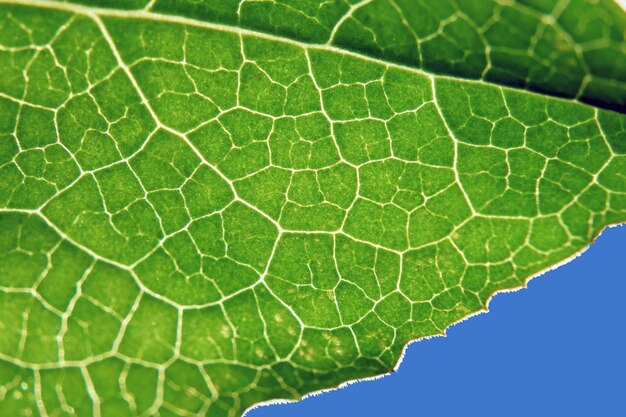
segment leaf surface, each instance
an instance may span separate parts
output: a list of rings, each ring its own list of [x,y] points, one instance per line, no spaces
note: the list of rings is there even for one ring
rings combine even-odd
[[[200,7],[225,7],[213,16],[224,25],[211,24],[185,2],[151,3],[152,13],[138,3],[81,5],[70,3],[35,1],[0,4],[0,183],[0,414],[104,416],[171,415],[239,416],[252,405],[274,399],[292,399],[354,379],[377,375],[394,368],[407,341],[440,334],[451,324],[485,309],[493,293],[523,286],[530,277],[580,252],[608,225],[626,221],[626,117],[618,112],[497,84],[424,72],[417,67],[455,72],[365,42],[357,30],[342,29],[347,11],[325,20],[325,32],[290,16],[305,13],[284,3],[242,3],[239,18],[233,20],[229,2],[203,2]],[[623,103],[619,68],[626,64],[615,51],[611,80],[604,87],[560,90],[562,85],[543,77],[545,88],[524,80],[523,86],[594,100],[585,93],[611,86],[606,106]],[[601,2],[588,19],[608,19],[609,2]],[[544,63],[550,67],[568,54],[553,49]],[[453,63],[454,48],[440,46],[441,62]],[[622,32],[625,27],[609,21],[599,33]],[[518,85],[519,78],[498,79],[481,72],[480,78]],[[463,76],[472,77],[467,56],[459,61]],[[370,1],[352,6],[353,17],[368,9]],[[267,29],[259,24],[267,11],[276,15]],[[379,19],[363,19],[383,31],[385,13]],[[561,11],[574,10],[586,1],[571,1]],[[323,12],[320,2],[296,3]],[[335,28],[331,46],[320,45]],[[494,6],[491,15],[502,13],[509,6]],[[604,50],[622,50],[611,40]],[[187,17],[162,14],[174,10]],[[519,64],[516,77],[528,69]],[[622,23],[623,14],[609,15]]]

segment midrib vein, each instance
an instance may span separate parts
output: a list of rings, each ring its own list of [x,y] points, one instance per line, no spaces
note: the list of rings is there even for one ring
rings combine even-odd
[[[182,16],[154,12],[141,9],[127,10],[90,6],[73,3],[48,0],[0,0],[0,4],[15,5],[63,11],[82,15],[93,20],[93,16],[129,19],[140,19],[185,25],[211,30],[264,39],[270,41],[291,45],[307,50],[317,50],[346,55],[354,58],[384,66],[388,68],[394,68],[422,75],[431,79],[454,80],[499,88],[504,90],[521,92],[536,96],[548,97],[563,102],[573,102],[590,107],[596,107],[574,98],[561,97],[550,93],[540,93],[521,87],[509,86],[482,80],[429,72],[423,69],[373,57],[369,55],[338,47],[325,44],[309,43],[254,30],[205,21]]]

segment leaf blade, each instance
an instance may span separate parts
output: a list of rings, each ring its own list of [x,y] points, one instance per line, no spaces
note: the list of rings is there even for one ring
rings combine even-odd
[[[31,87],[23,98],[3,91],[2,101],[31,109],[47,104],[67,108],[76,99],[78,123],[58,132],[48,124],[39,129],[40,144],[11,125],[3,134],[16,144],[8,153],[51,152],[60,143],[80,170],[58,188],[42,210],[27,177],[43,182],[51,178],[38,160],[8,158],[2,181],[10,186],[1,214],[6,226],[3,254],[9,266],[27,263],[25,279],[4,283],[1,302],[7,311],[28,311],[4,323],[3,375],[21,377],[31,387],[21,404],[3,401],[5,407],[72,409],[81,416],[109,412],[107,400],[131,415],[142,410],[237,415],[251,405],[270,398],[293,397],[392,369],[407,340],[439,334],[450,324],[484,308],[494,292],[523,285],[527,278],[583,249],[607,224],[625,221],[622,150],[624,116],[577,103],[487,84],[438,76],[325,47],[313,47],[196,22],[124,12],[109,13],[67,5],[58,25],[33,53],[35,63],[53,54],[66,69],[80,71],[82,62],[60,52],[77,37],[62,38],[75,26],[95,29],[83,32],[87,47],[105,44],[115,61],[86,84],[33,73],[56,88]],[[109,266],[124,284],[125,308],[88,292],[89,286],[103,283],[96,266],[75,282],[78,299],[68,310],[49,293],[58,264],[46,258],[63,247],[71,247],[75,254]],[[147,382],[159,375],[153,392],[135,394],[137,383],[105,388],[97,369],[105,363],[120,381],[144,371]],[[239,195],[241,183],[254,177],[256,181],[248,194],[285,195],[279,210],[263,210]],[[221,44],[220,56],[187,58],[186,39],[195,37],[194,44]],[[211,76],[224,71],[237,72],[235,100],[221,97],[223,78]],[[138,185],[109,190],[104,173],[117,172],[129,179],[113,182]],[[138,139],[128,151],[121,150],[130,128],[112,128],[132,121]],[[327,157],[311,162],[317,141],[332,141]],[[10,9],[22,19],[40,18],[36,7]],[[523,127],[525,134],[508,135],[512,129],[495,130],[504,120]],[[56,382],[75,396],[54,398]],[[311,107],[289,107],[290,93]],[[74,359],[63,358],[63,342],[73,348]],[[321,229],[318,221],[335,217],[340,220]],[[207,102],[203,116],[187,111]],[[135,398],[154,396],[145,407]],[[595,158],[580,158],[582,148]],[[270,166],[275,156],[281,168]]]

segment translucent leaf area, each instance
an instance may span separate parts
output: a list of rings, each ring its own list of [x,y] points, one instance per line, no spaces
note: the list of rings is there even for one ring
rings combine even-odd
[[[190,7],[186,1],[100,1],[90,5],[47,1],[0,2],[0,399],[1,416],[241,416],[251,405],[274,399],[292,399],[354,379],[382,374],[394,368],[407,341],[443,333],[449,325],[484,309],[494,292],[523,286],[530,277],[582,251],[607,225],[626,221],[626,114],[581,103],[603,99],[601,106],[617,108],[624,103],[624,67],[624,14],[607,2],[596,2],[597,13],[581,13],[585,0],[504,2],[458,2],[469,8],[445,19],[448,2],[420,2],[413,17],[405,0],[341,2],[332,19],[323,14],[336,2],[242,1],[231,17],[231,1],[204,1]],[[521,61],[496,54],[500,47],[494,43],[476,81],[456,78],[455,60],[448,55],[472,49],[457,43],[472,40],[457,25],[468,24],[489,43],[490,30],[476,31],[481,21],[500,34],[493,39],[520,39],[507,17],[510,10],[540,18],[543,25],[530,54],[525,44],[501,47]],[[411,28],[427,18],[440,23],[413,34],[419,40],[435,32],[414,54],[405,51],[403,41],[369,26],[393,29],[386,7],[395,8]],[[590,47],[560,39],[555,50],[541,42],[565,16],[587,35]],[[611,74],[598,78],[593,67],[572,70],[591,49],[606,55],[592,61]],[[458,56],[459,68],[470,68],[478,59],[473,54]],[[551,73],[530,76],[523,62],[535,73],[537,56]],[[295,18],[317,10],[320,27]],[[582,99],[568,100],[528,90],[550,91]],[[219,24],[209,23],[202,13],[213,8]],[[498,62],[508,62],[518,78],[509,75]],[[583,55],[568,56],[569,46]],[[273,26],[260,27],[268,15]],[[431,4],[432,11],[416,13]]]

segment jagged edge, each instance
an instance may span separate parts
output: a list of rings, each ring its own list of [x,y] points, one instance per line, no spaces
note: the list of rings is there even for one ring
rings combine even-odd
[[[307,398],[342,389],[354,384],[382,379],[398,371],[404,359],[409,346],[413,344],[439,337],[447,337],[447,330],[476,316],[488,313],[490,304],[493,298],[500,294],[517,292],[526,289],[531,281],[545,274],[569,263],[581,256],[589,249],[606,230],[611,228],[626,227],[626,222],[619,222],[605,226],[594,236],[589,244],[564,260],[549,266],[524,280],[524,282],[521,286],[507,289],[495,290],[488,298],[484,308],[468,315],[454,322],[445,328],[443,333],[420,337],[409,341],[405,344],[397,361],[393,368],[387,372],[379,375],[345,381],[333,387],[325,388],[308,393],[297,399],[291,399],[281,398],[264,401],[249,406],[244,412],[241,417],[245,417],[253,410],[259,408],[273,405],[294,403],[305,400]],[[622,0],[625,4],[626,0]]]

